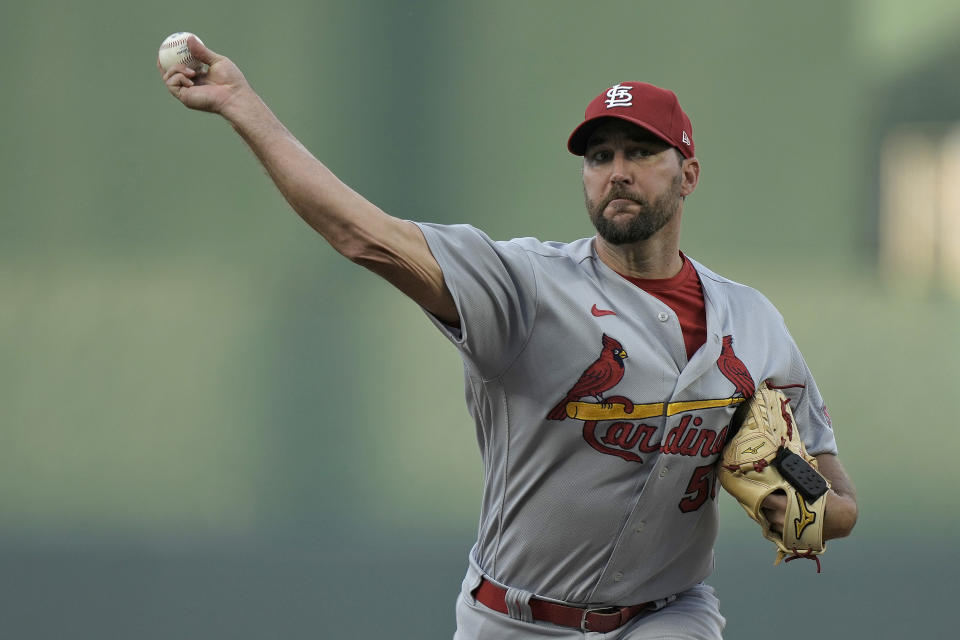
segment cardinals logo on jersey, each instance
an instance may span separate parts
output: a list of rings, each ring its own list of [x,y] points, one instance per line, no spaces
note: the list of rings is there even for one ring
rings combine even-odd
[[[548,420],[564,420],[567,416],[567,403],[575,402],[584,397],[591,396],[602,402],[604,393],[618,384],[624,376],[626,353],[619,341],[604,334],[601,339],[602,349],[599,356],[581,375],[565,396],[547,415]]]
[[[725,393],[724,379],[735,387],[729,396],[637,402],[623,395],[606,395],[624,380],[626,351],[618,340],[604,334],[599,355],[580,375],[562,398],[546,415],[546,420],[561,421],[568,419],[582,422],[582,437],[595,451],[633,463],[643,463],[651,455],[681,456],[690,460],[689,465],[701,464],[692,469],[685,493],[676,506],[684,513],[696,511],[708,500],[716,497],[715,462],[725,443],[732,411],[755,393],[755,383],[744,362],[734,353],[732,335],[724,336],[713,377],[719,394]]]
[[[725,442],[733,409],[755,393],[755,384],[747,368],[734,352],[732,336],[725,336],[717,364],[718,369],[711,373],[719,393],[723,393],[724,379],[733,384],[735,390],[727,397],[677,399],[638,403],[623,395],[605,395],[624,380],[626,352],[620,341],[603,334],[600,354],[580,375],[562,398],[546,415],[547,420],[562,421],[566,419],[582,422],[582,436],[585,442],[597,452],[633,463],[644,463],[651,456],[681,456],[690,473],[685,490],[677,505],[682,513],[695,512],[718,494],[714,467]]]
[[[723,336],[721,353],[716,364],[720,371],[735,387],[735,396],[738,392],[744,399],[751,398],[755,391],[755,384],[745,364],[738,358],[733,349],[733,339],[732,335]]]

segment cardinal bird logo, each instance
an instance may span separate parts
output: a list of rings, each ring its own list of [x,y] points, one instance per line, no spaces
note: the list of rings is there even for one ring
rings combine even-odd
[[[568,403],[578,401],[581,397],[592,396],[602,403],[604,393],[618,384],[623,377],[625,368],[624,359],[628,357],[621,344],[615,339],[603,334],[602,339],[603,348],[599,357],[587,368],[561,401],[546,415],[549,420],[562,420],[566,418],[566,407]]]
[[[755,384],[746,366],[735,354],[733,348],[733,338],[730,334],[723,337],[721,353],[717,361],[717,365],[722,374],[735,385],[735,393],[741,394],[744,399],[751,398],[755,391]]]

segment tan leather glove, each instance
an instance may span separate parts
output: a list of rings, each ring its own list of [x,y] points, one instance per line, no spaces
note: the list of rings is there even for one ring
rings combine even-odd
[[[788,399],[780,390],[771,389],[765,381],[738,409],[731,424],[731,431],[718,464],[718,475],[723,488],[735,497],[750,517],[760,524],[763,536],[777,545],[776,565],[787,556],[787,561],[801,557],[814,558],[820,571],[818,555],[824,552],[823,528],[826,493],[830,483],[817,471],[816,459],[808,455],[798,433]],[[787,495],[787,507],[782,536],[773,531],[760,506],[767,496],[778,491]]]

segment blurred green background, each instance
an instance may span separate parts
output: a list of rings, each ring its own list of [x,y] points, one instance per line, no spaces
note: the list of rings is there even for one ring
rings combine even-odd
[[[730,638],[809,638],[953,637],[951,569],[959,567],[956,475],[959,296],[934,278],[884,278],[878,253],[879,151],[885,132],[901,121],[943,125],[959,120],[960,4],[944,0],[811,0],[807,2],[429,2],[96,2],[5,2],[0,10],[0,53],[7,64],[0,116],[0,363],[0,638],[451,638],[453,605],[476,528],[482,467],[464,404],[458,355],[411,302],[334,252],[292,213],[232,129],[214,116],[189,112],[169,97],[154,67],[157,47],[168,33],[188,29],[234,61],[292,131],[347,183],[393,215],[417,220],[474,223],[498,239],[528,235],[565,241],[589,234],[576,160],[563,146],[589,99],[614,82],[641,79],[673,88],[692,118],[703,176],[685,214],[684,250],[721,273],[760,288],[779,306],[828,399],[844,461],[859,491],[862,518],[852,538],[832,542],[820,576],[806,562],[772,567],[773,549],[726,497],[715,575]]]

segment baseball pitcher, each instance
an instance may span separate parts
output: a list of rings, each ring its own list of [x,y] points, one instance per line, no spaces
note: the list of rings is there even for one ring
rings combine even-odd
[[[457,640],[484,638],[720,638],[725,622],[712,588],[703,582],[711,574],[718,523],[718,474],[787,557],[819,557],[825,540],[849,535],[858,515],[854,490],[838,459],[835,435],[820,391],[777,309],[756,290],[726,279],[679,250],[684,200],[695,192],[700,174],[691,123],[674,93],[649,84],[625,81],[603,90],[591,102],[566,143],[570,152],[581,157],[585,205],[597,235],[567,243],[524,238],[497,242],[472,226],[416,223],[391,217],[345,185],[286,130],[232,62],[191,37],[187,45],[202,71],[178,63],[161,74],[171,94],[189,108],[221,114],[250,146],[290,205],[342,255],[380,275],[416,302],[462,356],[468,408],[475,421],[485,479],[478,535],[456,606]]]

